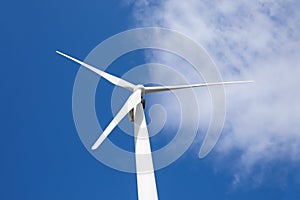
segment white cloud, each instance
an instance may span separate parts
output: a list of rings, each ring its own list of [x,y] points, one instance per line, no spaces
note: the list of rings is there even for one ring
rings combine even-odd
[[[238,160],[234,176],[237,184],[245,176],[253,171],[252,167],[258,165],[266,165],[277,160],[284,160],[288,162],[300,162],[300,104],[300,77],[300,36],[299,32],[300,28],[300,3],[296,0],[255,0],[251,1],[245,0],[236,1],[224,0],[194,0],[180,1],[172,0],[156,1],[155,4],[145,0],[134,4],[135,18],[138,25],[149,26],[161,26],[171,28],[186,34],[194,39],[204,46],[212,57],[220,70],[224,80],[252,79],[256,81],[255,85],[248,87],[227,87],[227,119],[222,140],[218,143],[216,151],[221,155],[228,155],[237,150],[241,151],[241,155]],[[168,59],[169,64],[176,61]],[[159,57],[158,53],[153,56]]]

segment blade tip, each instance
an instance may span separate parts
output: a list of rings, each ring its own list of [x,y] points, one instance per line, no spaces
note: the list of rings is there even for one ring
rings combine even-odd
[[[96,150],[97,148],[97,146],[93,145],[91,148],[91,150]]]
[[[54,51],[59,54],[64,54],[58,50]]]

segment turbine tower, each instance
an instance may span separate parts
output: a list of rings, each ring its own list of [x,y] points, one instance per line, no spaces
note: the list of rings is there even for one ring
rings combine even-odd
[[[242,81],[220,82],[187,85],[167,86],[160,86],[148,87],[141,85],[136,85],[113,75],[109,74],[81,61],[59,51],[55,52],[89,69],[113,84],[131,91],[132,93],[123,106],[104,131],[91,147],[92,150],[96,150],[125,116],[125,115],[129,114],[131,119],[134,123],[135,151],[136,169],[138,196],[138,200],[157,200],[158,198],[155,176],[152,158],[152,154],[147,126],[144,112],[145,102],[143,98],[144,95],[157,92],[197,87],[216,86],[214,85],[232,84],[249,83],[254,81]]]

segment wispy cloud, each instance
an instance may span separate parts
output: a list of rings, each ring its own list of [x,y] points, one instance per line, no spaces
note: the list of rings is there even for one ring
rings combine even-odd
[[[253,168],[258,165],[263,166],[281,160],[291,163],[300,161],[300,105],[300,86],[299,82],[300,70],[300,36],[299,32],[300,28],[300,3],[296,0],[255,0],[251,1],[243,0],[238,1],[222,0],[191,0],[183,1],[169,0],[152,2],[144,0],[131,2],[134,7],[134,13],[137,24],[144,26],[161,26],[171,28],[186,34],[204,46],[212,57],[220,70],[224,80],[254,79],[257,83],[250,87],[227,87],[227,118],[222,139],[218,144],[216,150],[221,155],[229,156],[238,150],[241,152],[234,170],[235,183],[239,183],[244,177],[248,176],[253,172]],[[169,63],[179,63],[175,59],[159,55],[154,53],[152,59],[165,59]],[[182,71],[182,66],[177,68]],[[264,179],[260,177],[256,180]]]

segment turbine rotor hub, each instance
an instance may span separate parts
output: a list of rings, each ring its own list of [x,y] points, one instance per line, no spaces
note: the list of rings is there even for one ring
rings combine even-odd
[[[141,90],[141,96],[143,97],[144,94],[145,96],[145,87],[143,85],[139,84],[138,86],[137,84],[134,90],[134,91],[139,90]]]

